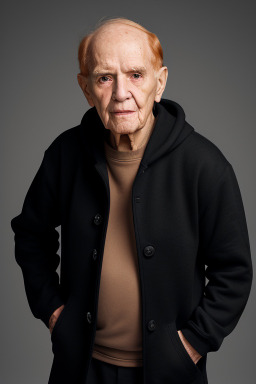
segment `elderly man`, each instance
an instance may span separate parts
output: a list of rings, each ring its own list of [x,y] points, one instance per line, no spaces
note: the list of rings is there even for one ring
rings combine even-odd
[[[167,79],[167,67],[163,65],[163,52],[158,38],[143,27],[127,19],[119,18],[105,21],[81,41],[79,48],[80,72],[76,78],[91,108],[85,113],[80,124],[61,133],[46,150],[40,167],[27,193],[21,214],[12,219],[11,225],[15,233],[15,258],[22,269],[28,301],[33,315],[43,321],[50,330],[54,358],[48,384],[143,384],[207,384],[206,365],[207,353],[218,350],[224,339],[236,326],[248,300],[252,281],[252,266],[247,226],[241,194],[232,165],[214,144],[196,131],[186,120],[182,107],[173,101],[162,98]],[[60,279],[56,271],[60,261],[57,226],[61,226],[61,256]]]

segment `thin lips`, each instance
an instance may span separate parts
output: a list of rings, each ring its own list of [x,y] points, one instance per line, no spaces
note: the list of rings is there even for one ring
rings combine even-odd
[[[131,112],[135,112],[131,110],[116,110],[111,113],[122,113]]]

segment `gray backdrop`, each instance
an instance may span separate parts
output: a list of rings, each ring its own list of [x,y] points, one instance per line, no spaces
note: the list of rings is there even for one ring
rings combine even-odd
[[[21,1],[15,0],[6,2],[2,13],[1,76],[2,105],[1,148],[1,224],[2,242],[0,277],[1,307],[0,325],[1,339],[0,382],[6,384],[47,384],[53,357],[49,331],[41,321],[34,318],[27,303],[21,271],[14,258],[14,240],[9,220],[20,213],[26,193],[41,162],[44,151],[58,134],[80,123],[83,114],[89,107],[75,78],[78,72],[77,49],[80,40],[101,17],[123,16],[140,23],[157,34],[164,48],[164,63],[169,69],[168,84],[163,96],[177,102],[184,108],[187,120],[198,131],[216,144],[233,166],[241,189],[248,225],[253,260],[255,264],[255,229],[256,221],[255,198],[256,194],[255,181],[255,38],[256,34],[255,17],[255,0],[238,1],[232,0],[212,1],[184,0],[174,1],[161,0],[137,1],[96,1]],[[244,312],[236,328],[224,341],[218,352],[208,354],[208,370],[209,384],[253,384],[255,379],[255,282]]]

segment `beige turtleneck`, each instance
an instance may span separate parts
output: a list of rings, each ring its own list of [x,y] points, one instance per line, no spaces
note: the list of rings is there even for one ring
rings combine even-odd
[[[133,183],[149,139],[154,127],[153,125],[145,136],[141,146],[137,150],[119,151],[115,149],[106,140],[104,144],[110,188],[110,211],[105,243],[101,275],[96,333],[94,347],[92,356],[99,360],[120,366],[134,367],[142,365],[142,335],[141,330],[142,324],[140,287],[139,282],[139,271],[133,220],[131,195]]]

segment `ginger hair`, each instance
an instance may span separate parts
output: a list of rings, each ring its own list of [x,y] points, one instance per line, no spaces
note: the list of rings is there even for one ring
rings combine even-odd
[[[89,75],[89,64],[91,60],[92,54],[92,46],[91,42],[93,37],[99,29],[106,25],[117,23],[131,26],[140,30],[147,34],[148,42],[153,54],[152,64],[155,70],[160,69],[163,65],[163,50],[159,40],[157,36],[153,33],[149,31],[141,25],[128,19],[120,17],[122,18],[114,18],[101,21],[96,25],[95,29],[85,36],[84,36],[80,42],[78,50],[78,57],[80,72],[80,74],[86,77]]]

